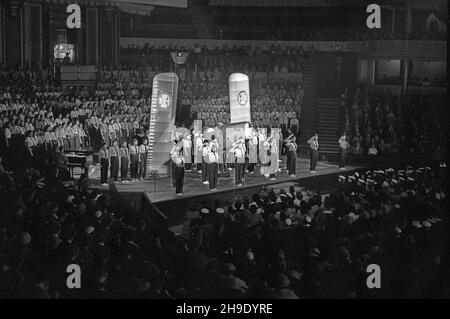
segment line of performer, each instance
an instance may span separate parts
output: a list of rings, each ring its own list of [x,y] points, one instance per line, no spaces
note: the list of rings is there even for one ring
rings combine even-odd
[[[241,187],[245,181],[245,175],[255,173],[255,169],[259,165],[259,172],[267,179],[272,181],[277,179],[277,175],[281,170],[279,165],[283,147],[286,155],[286,171],[289,177],[293,178],[297,177],[297,138],[288,128],[286,137],[282,138],[280,130],[272,129],[268,134],[266,129],[260,129],[249,127],[249,131],[244,136],[236,137],[227,150],[213,134],[206,135],[206,131],[188,133],[176,137],[170,155],[172,166],[172,183],[177,196],[183,196],[183,188],[185,172],[197,171],[201,177],[201,182],[209,187],[210,192],[217,191],[218,177],[234,167],[234,182],[236,187]],[[147,174],[148,142],[147,138],[143,138],[139,145],[137,138],[133,138],[131,145],[124,141],[120,146],[116,140],[110,147],[105,142],[99,152],[101,174],[100,178],[102,185],[107,185],[108,175],[115,182],[130,182],[145,179]],[[319,154],[319,138],[317,132],[307,140],[310,152],[310,173],[315,175]],[[345,132],[337,141],[339,146],[339,168],[345,169],[347,149],[349,145]]]
[[[236,187],[241,187],[245,180],[245,173],[253,174],[257,165],[261,166],[259,172],[269,180],[275,180],[280,169],[279,165],[283,144],[286,149],[287,160],[286,165],[286,171],[290,177],[295,178],[297,165],[297,145],[295,136],[289,129],[287,138],[282,139],[279,131],[273,130],[272,134],[267,134],[265,130],[259,131],[250,127],[250,134],[236,138],[229,148],[224,150],[215,135],[210,135],[209,139],[205,137],[205,132],[201,133],[197,132],[192,135],[188,134],[178,136],[174,143],[170,154],[172,162],[172,184],[178,197],[183,195],[183,182],[185,171],[191,172],[194,167],[201,177],[201,182],[209,187],[210,191],[217,191],[217,183],[219,174],[226,174],[226,170],[233,170],[234,165],[234,182]]]

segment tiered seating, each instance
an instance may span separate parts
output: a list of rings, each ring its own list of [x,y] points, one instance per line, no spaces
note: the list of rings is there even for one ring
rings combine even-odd
[[[196,34],[195,28],[194,28],[189,10],[182,8],[174,8],[156,7],[149,17],[144,17],[135,15],[123,14],[121,17],[121,36],[137,37],[172,38],[195,38]]]

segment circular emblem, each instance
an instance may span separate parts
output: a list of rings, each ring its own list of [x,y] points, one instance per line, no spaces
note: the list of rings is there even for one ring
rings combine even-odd
[[[239,104],[242,106],[246,105],[248,101],[248,96],[246,92],[244,91],[240,91],[238,94],[238,95],[237,99]]]
[[[161,108],[167,108],[169,105],[170,101],[170,97],[169,95],[165,93],[161,93],[158,98],[158,103]]]

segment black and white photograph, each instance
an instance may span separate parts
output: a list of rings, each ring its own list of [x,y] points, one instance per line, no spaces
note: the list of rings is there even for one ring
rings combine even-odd
[[[148,300],[162,316],[181,318],[221,318],[273,317],[281,315],[280,299],[296,299],[288,307],[302,307],[302,300],[450,299],[450,230],[447,164],[447,46],[448,2],[443,0],[0,0],[0,300],[81,299]]]

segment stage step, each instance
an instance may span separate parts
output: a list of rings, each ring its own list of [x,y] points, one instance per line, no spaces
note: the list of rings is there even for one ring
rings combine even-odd
[[[339,149],[337,142],[341,133],[340,131],[342,126],[341,119],[340,98],[318,98],[316,101],[317,122],[319,138],[319,143],[320,147],[319,149],[321,153],[338,153]]]

